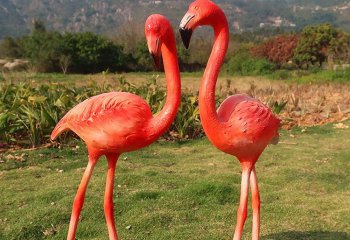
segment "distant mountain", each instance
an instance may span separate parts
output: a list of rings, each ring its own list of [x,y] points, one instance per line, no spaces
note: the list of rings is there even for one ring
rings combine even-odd
[[[45,23],[48,29],[64,32],[65,31],[91,31],[102,34],[107,34],[117,30],[121,26],[134,22],[141,25],[145,20],[147,16],[153,13],[160,13],[166,15],[173,23],[176,26],[192,0],[158,0],[154,1],[146,0],[0,0],[0,39],[6,36],[20,36],[29,33],[31,28],[33,19],[39,19]],[[238,31],[244,31],[255,30],[263,27],[299,29],[308,24],[312,24],[328,22],[347,31],[350,31],[350,1],[337,0],[223,0],[215,0],[224,10],[229,20],[231,29]]]
[[[28,25],[26,24],[24,19],[15,6],[12,1],[0,0],[0,39],[4,36],[8,35],[11,36],[15,36],[20,35],[28,31]]]

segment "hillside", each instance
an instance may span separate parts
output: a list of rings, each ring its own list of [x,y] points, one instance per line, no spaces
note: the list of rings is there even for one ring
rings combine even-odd
[[[6,36],[19,36],[29,32],[32,24],[33,19],[39,19],[43,21],[50,30],[67,31],[91,31],[103,34],[115,32],[122,26],[127,24],[131,21],[141,25],[147,16],[152,13],[160,13],[166,15],[176,26],[186,10],[188,5],[192,1],[178,0],[159,0],[155,1],[145,0],[51,0],[0,0],[0,39]],[[230,23],[230,27],[236,31],[245,31],[258,29],[262,27],[279,27],[284,28],[299,29],[308,24],[325,22],[329,22],[350,32],[350,1],[338,0],[331,1],[327,0],[243,0],[215,0],[223,8],[227,15]]]

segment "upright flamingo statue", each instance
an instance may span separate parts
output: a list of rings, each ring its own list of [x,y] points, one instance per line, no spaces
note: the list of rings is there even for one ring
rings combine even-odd
[[[151,15],[147,20],[145,24],[145,32],[149,50],[155,61],[156,65],[159,65],[159,60],[162,55],[166,77],[167,89],[167,97],[166,102],[162,110],[153,117],[150,108],[146,102],[138,96],[124,92],[111,92],[92,97],[84,101],[73,108],[62,118],[53,131],[51,137],[52,140],[56,139],[62,132],[71,130],[77,134],[86,143],[89,156],[88,164],[78,189],[73,205],[67,240],[75,240],[76,231],[79,217],[84,201],[87,186],[93,170],[97,162],[102,155],[106,156],[108,163],[108,169],[104,200],[104,209],[109,235],[109,239],[114,240],[118,239],[114,221],[113,198],[114,175],[117,161],[119,157],[122,153],[136,150],[149,145],[153,142],[165,132],[172,122],[177,112],[180,102],[181,87],[177,53],[176,49],[174,33],[169,21],[164,17],[160,15]]]
[[[237,214],[237,221],[233,239],[237,240],[241,239],[244,225],[247,215],[248,190],[250,182],[252,197],[253,220],[252,239],[257,240],[260,238],[260,199],[255,168],[255,164],[262,152],[269,143],[277,143],[278,137],[279,119],[274,116],[270,109],[257,100],[245,95],[236,95],[228,97],[220,106],[216,113],[215,104],[215,88],[219,72],[225,56],[228,47],[229,31],[227,20],[222,10],[210,0],[197,0],[190,5],[188,11],[183,18],[180,24],[180,31],[183,42],[186,48],[188,48],[193,30],[202,25],[208,25],[213,27],[215,35],[214,45],[200,85],[199,96],[199,108],[201,121],[205,132],[212,144],[220,150],[226,153],[236,156],[240,162],[242,167],[242,176],[240,202]]]

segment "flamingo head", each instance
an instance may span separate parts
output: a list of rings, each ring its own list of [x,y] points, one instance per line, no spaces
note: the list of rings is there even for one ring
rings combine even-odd
[[[209,0],[197,0],[191,3],[187,12],[182,19],[179,26],[179,29],[184,46],[188,49],[193,31],[199,26],[206,25],[213,25],[216,21],[220,21],[222,13],[222,11],[216,4]]]
[[[157,69],[160,69],[161,65],[161,47],[164,42],[167,35],[167,33],[171,27],[170,23],[169,22],[164,16],[158,14],[154,14],[150,16],[149,16],[145,24],[145,32],[148,48],[150,53],[153,58],[155,65]]]

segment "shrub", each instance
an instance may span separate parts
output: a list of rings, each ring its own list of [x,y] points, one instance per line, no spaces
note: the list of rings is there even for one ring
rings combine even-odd
[[[119,86],[103,85],[95,83],[80,87],[57,84],[46,84],[38,85],[29,81],[18,84],[4,83],[0,84],[0,91],[3,93],[0,98],[0,142],[5,142],[22,146],[30,146],[35,147],[41,144],[49,141],[49,135],[57,123],[72,107],[86,99],[104,92],[108,92],[114,90],[131,92],[142,97],[147,101],[151,108],[153,113],[157,112],[163,107],[166,96],[165,88],[156,84],[157,77],[153,76],[149,81],[138,86],[132,84],[126,81],[125,77],[119,77]],[[197,137],[201,135],[202,129],[199,120],[198,100],[196,95],[189,93],[185,93],[176,118],[165,135],[166,137],[178,140]]]
[[[226,71],[228,74],[235,75],[235,74],[242,75],[264,75],[272,73],[275,69],[275,65],[271,63],[264,59],[253,57],[250,52],[250,48],[246,46],[237,51],[228,62],[225,66]]]
[[[49,72],[60,71],[59,64],[59,58],[62,53],[62,43],[63,39],[61,34],[55,32],[51,33],[41,32],[35,32],[35,34],[23,37],[20,41],[22,47],[24,52],[24,57],[27,58],[34,69],[39,72]]]
[[[124,54],[122,46],[114,44],[114,43],[102,37],[95,34],[88,32],[83,33],[68,33],[62,36],[62,53],[59,55],[69,56],[71,62],[70,66],[71,70],[75,72],[86,73],[94,73],[103,71],[108,69],[110,72],[119,71],[125,68],[125,65],[128,61],[127,55]]]
[[[153,69],[152,63],[150,60],[150,54],[147,45],[146,41],[139,41],[133,53],[134,60],[127,64],[131,64],[133,63],[132,69],[139,71],[148,71]]]
[[[273,79],[282,80],[286,80],[291,78],[291,72],[287,70],[277,70],[279,71],[275,71],[272,76]]]
[[[345,82],[349,82],[350,78],[350,69],[344,69],[346,70],[341,70],[331,71],[332,75],[331,73],[331,80],[335,81],[336,80]]]
[[[107,70],[112,71],[117,71],[128,70],[128,63],[133,62],[131,56],[123,52],[123,46],[115,44],[111,41],[105,38],[89,32],[81,33],[69,33],[63,34],[56,32],[47,32],[43,26],[38,24],[31,34],[18,39],[5,38],[0,45],[0,53],[5,57],[13,58],[22,57],[27,58],[35,71],[40,72],[57,72],[61,71],[65,73],[68,71],[72,72],[87,73],[94,73]]]
[[[6,37],[1,41],[0,48],[0,57],[11,58],[21,58],[23,53],[23,49],[21,49],[21,47],[18,41],[19,40],[14,39],[10,37]]]
[[[252,48],[252,52],[253,56],[260,57],[268,60],[280,66],[284,65],[292,59],[294,52],[300,38],[296,35],[279,35],[259,45]]]
[[[3,93],[0,99],[0,141],[5,141],[9,143],[15,143],[19,145],[30,145],[34,147],[46,142],[53,128],[66,111],[72,107],[83,98],[84,99],[104,90],[98,87],[90,88],[81,88],[62,86],[64,85],[47,84],[38,86],[30,82],[17,84],[0,84],[0,91]]]
[[[200,121],[199,114],[198,97],[190,93],[182,93],[182,97],[181,104],[175,119],[172,124],[170,128],[170,134],[173,138],[180,139],[192,139],[202,135],[203,132]]]

